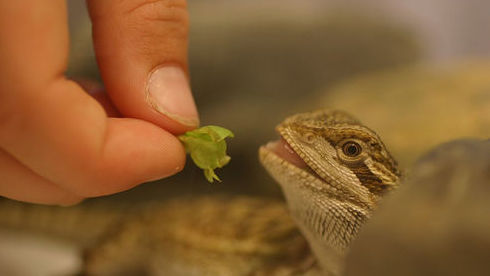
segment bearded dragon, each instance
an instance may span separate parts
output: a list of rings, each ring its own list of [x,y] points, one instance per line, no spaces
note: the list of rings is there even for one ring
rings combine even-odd
[[[382,197],[398,185],[400,174],[396,163],[380,139],[374,132],[346,113],[339,111],[320,110],[291,116],[277,126],[281,139],[261,147],[259,151],[260,161],[284,191],[287,207],[281,202],[269,199],[245,197],[213,197],[177,199],[170,202],[149,204],[143,209],[117,215],[97,216],[95,210],[84,212],[82,206],[59,210],[54,207],[35,207],[31,206],[0,208],[0,225],[18,226],[28,224],[43,224],[46,231],[74,238],[83,244],[85,265],[84,272],[89,275],[329,275],[342,274],[344,258],[351,243]],[[16,216],[12,216],[12,209],[16,209]]]
[[[396,163],[381,140],[374,132],[346,113],[339,111],[320,111],[300,114],[289,117],[276,128],[283,139],[268,144],[260,149],[260,158],[263,165],[283,189],[291,214],[299,228],[308,241],[323,271],[328,274],[335,275],[341,274],[345,255],[350,244],[383,195],[397,187],[401,175]]]

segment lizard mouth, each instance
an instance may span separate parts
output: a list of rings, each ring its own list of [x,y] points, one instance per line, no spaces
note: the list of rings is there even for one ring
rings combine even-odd
[[[308,167],[304,160],[300,158],[300,157],[292,148],[286,141],[283,137],[278,140],[269,142],[265,147],[274,153],[279,157],[284,160],[299,168],[304,169],[308,168]]]
[[[273,153],[281,159],[294,166],[305,171],[311,175],[323,181],[323,179],[303,160],[295,151],[283,137],[278,140],[272,141],[266,144],[265,147],[268,150]]]

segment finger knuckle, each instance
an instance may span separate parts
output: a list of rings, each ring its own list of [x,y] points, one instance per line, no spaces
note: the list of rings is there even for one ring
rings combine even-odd
[[[87,169],[77,186],[76,193],[80,196],[88,198],[108,195],[120,192],[128,189],[136,185],[131,177],[128,176],[128,172],[122,168],[116,168],[106,164],[102,166],[93,166],[89,169]]]
[[[168,25],[175,25],[175,27],[188,25],[188,16],[187,5],[185,0],[143,0],[138,3],[127,11],[127,16],[136,18],[139,22],[142,19],[149,21],[159,22]]]
[[[98,170],[88,170],[83,177],[80,182],[77,186],[78,188],[76,192],[80,196],[89,198],[92,197],[96,197],[110,194],[115,192],[111,188],[111,183],[110,178],[108,174],[102,171]]]
[[[151,60],[158,59],[158,62],[163,62],[174,57],[184,56],[185,52],[181,46],[187,39],[189,24],[188,13],[185,0],[146,0],[131,9],[129,9],[124,23],[127,27],[128,33],[137,34],[137,39],[131,39],[130,45],[133,50],[144,56],[149,56]]]

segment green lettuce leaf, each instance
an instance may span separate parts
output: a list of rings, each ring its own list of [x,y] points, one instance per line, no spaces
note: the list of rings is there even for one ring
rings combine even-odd
[[[230,130],[217,126],[206,126],[190,131],[178,137],[183,144],[187,153],[189,153],[194,163],[200,168],[204,170],[204,175],[209,182],[213,182],[215,180],[221,181],[214,171],[215,169],[224,167],[232,159],[226,153],[227,146],[225,140],[228,137],[234,137],[234,134]]]

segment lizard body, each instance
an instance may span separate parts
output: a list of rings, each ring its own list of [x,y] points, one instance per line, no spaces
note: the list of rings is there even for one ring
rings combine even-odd
[[[77,215],[88,217],[83,226],[84,219],[75,220],[83,227],[100,227],[85,232],[94,234],[85,246],[85,273],[91,275],[310,275],[338,275],[342,273],[343,260],[349,246],[384,194],[397,186],[400,174],[395,162],[375,133],[344,112],[323,110],[290,116],[276,128],[283,139],[264,146],[259,150],[260,161],[282,188],[293,220],[292,221],[283,202],[247,197],[212,197],[179,199],[166,203],[150,204],[146,207],[128,214],[109,216],[107,220],[91,226],[89,212]],[[58,223],[50,219],[55,212],[45,209],[46,229]],[[30,212],[27,208],[16,216],[23,217]],[[10,225],[22,224],[24,220],[13,220]],[[60,217],[69,216],[69,210],[65,209]],[[0,224],[5,224],[9,221],[0,217]]]
[[[307,243],[291,219],[283,202],[275,199],[244,196],[216,196],[186,197],[163,202],[150,202],[135,210],[118,212],[110,206],[75,206],[67,208],[29,205],[13,202],[3,202],[0,206],[0,224],[3,228],[21,230],[28,232],[41,232],[76,243],[83,249],[84,273],[88,275],[300,275],[318,275],[319,271],[315,266],[315,262]]]
[[[418,159],[399,191],[385,201],[353,244],[346,262],[346,275],[398,275],[402,276],[417,275],[490,275],[490,237],[489,233],[490,223],[488,216],[490,212],[490,140],[466,139],[451,140],[438,146]]]

